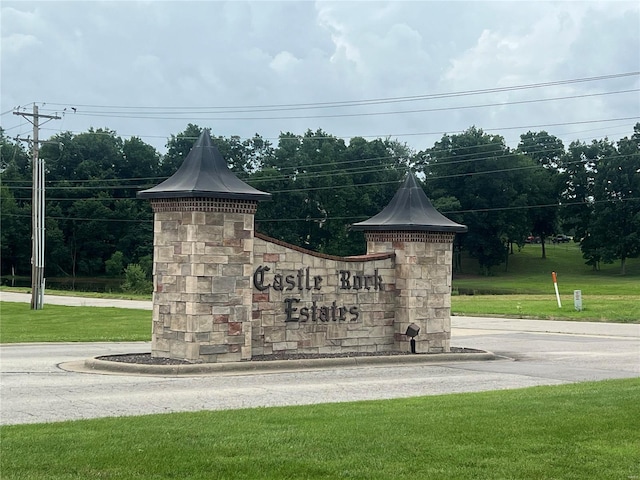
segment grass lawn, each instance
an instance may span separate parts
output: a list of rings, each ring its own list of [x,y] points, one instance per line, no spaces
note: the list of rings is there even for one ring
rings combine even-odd
[[[558,307],[555,293],[544,295],[505,295],[455,296],[451,299],[453,315],[486,316],[496,315],[513,318],[530,318],[556,320],[596,321],[622,323],[640,323],[640,295],[633,296],[609,295],[590,295],[582,298],[582,311],[575,311],[573,295],[561,295],[562,308]]]
[[[465,257],[462,263],[463,273],[454,275],[453,282],[453,290],[465,294],[471,292],[478,294],[549,294],[555,296],[551,273],[556,271],[560,293],[572,295],[574,290],[581,290],[584,295],[640,295],[640,258],[627,260],[627,275],[620,275],[620,264],[602,264],[599,271],[595,271],[589,266],[585,265],[578,245],[573,243],[546,246],[547,259],[541,259],[541,244],[528,244],[520,251],[509,256],[509,263],[505,270],[505,264],[494,268],[491,276],[478,275],[479,268],[475,260]]]
[[[146,310],[122,309],[117,308],[47,305],[41,310],[31,310],[29,303],[0,302],[0,342],[5,343],[34,342],[81,342],[104,341],[151,341],[151,312]]]
[[[547,246],[547,259],[541,259],[541,245],[527,245],[520,251],[510,255],[508,269],[504,265],[495,268],[490,277],[470,273],[478,271],[477,263],[468,258],[463,260],[464,273],[453,277],[452,313],[462,315],[500,315],[504,316],[564,320],[601,321],[633,323],[640,322],[640,258],[630,259],[627,263],[627,275],[621,276],[619,264],[602,265],[599,272],[584,264],[578,245],[570,243]],[[573,290],[582,290],[583,311],[579,312],[574,310]],[[558,308],[551,274],[554,270],[558,276],[558,286],[561,297],[562,308]]]
[[[634,479],[640,477],[640,378],[504,391],[353,403],[174,414],[2,427],[0,470],[4,479],[183,479],[445,479]]]

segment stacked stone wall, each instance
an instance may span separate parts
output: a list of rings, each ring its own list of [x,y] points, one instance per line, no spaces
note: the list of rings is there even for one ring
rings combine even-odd
[[[252,352],[253,356],[280,353],[309,353],[316,354],[391,351],[395,349],[395,334],[396,296],[394,255],[390,254],[345,258],[317,254],[261,236],[254,239],[252,335]]]
[[[257,355],[307,353],[320,354],[363,352],[411,351],[411,339],[406,334],[408,326],[415,323],[421,329],[412,348],[417,353],[447,352],[450,348],[450,303],[452,248],[451,234],[416,232],[387,232],[367,234],[367,255],[346,258],[319,254],[261,235],[254,236],[252,205],[206,201],[206,211],[189,210],[191,203],[181,203],[180,199],[154,204],[154,297],[152,356],[199,362],[231,362],[250,359]]]
[[[406,335],[407,327],[412,324],[420,326],[420,333],[415,339],[415,353],[438,353],[450,351],[450,321],[452,262],[452,246],[453,234],[446,233],[414,232],[384,232],[382,233],[366,233],[368,253],[394,252],[396,265],[396,287],[397,299],[395,343],[395,349],[399,351],[410,351],[410,339]]]
[[[241,213],[206,211],[171,211],[164,202],[154,213],[154,288],[152,338],[152,356],[181,359],[193,362],[224,362],[251,358],[251,316],[252,288],[250,280],[253,257],[253,212]],[[185,206],[174,200],[176,209]]]

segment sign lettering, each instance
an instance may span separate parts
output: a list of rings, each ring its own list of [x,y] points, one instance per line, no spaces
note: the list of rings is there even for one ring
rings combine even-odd
[[[360,311],[358,305],[350,306],[338,305],[337,301],[333,301],[330,305],[318,305],[316,299],[309,305],[300,306],[300,298],[288,297],[284,299],[285,322],[357,322],[360,316]],[[277,273],[271,273],[271,267],[259,265],[255,270],[253,276],[253,286],[259,291],[263,292],[272,289],[278,292],[289,292],[320,291],[323,286],[323,277],[319,275],[312,275],[309,267],[303,267],[292,273],[287,274]],[[343,269],[337,272],[339,290],[353,290],[380,291],[384,290],[384,281],[376,268],[371,276]]]

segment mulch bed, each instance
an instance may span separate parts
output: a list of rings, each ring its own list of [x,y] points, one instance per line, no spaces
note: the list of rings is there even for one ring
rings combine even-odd
[[[257,362],[279,360],[319,359],[324,358],[343,358],[356,357],[379,356],[416,355],[430,355],[428,354],[413,354],[409,352],[401,352],[391,351],[389,352],[353,352],[329,354],[291,353],[279,353],[268,355],[257,355],[246,361]],[[188,361],[159,357],[152,357],[150,353],[141,353],[139,354],[130,354],[101,356],[96,358],[100,360],[127,363],[149,365],[190,365],[194,363]],[[456,347],[451,347],[450,353],[482,353],[482,351],[473,349]]]

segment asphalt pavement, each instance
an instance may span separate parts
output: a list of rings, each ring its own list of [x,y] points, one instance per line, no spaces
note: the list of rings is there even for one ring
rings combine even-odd
[[[444,359],[425,363],[364,363],[347,366],[341,365],[301,366],[294,364],[271,370],[226,371],[189,375],[157,375],[94,371],[81,368],[87,360],[101,355],[150,352],[150,342],[1,344],[0,351],[0,424],[38,423],[104,417],[205,410],[213,410],[367,400],[519,388],[540,385],[557,385],[576,382],[640,377],[640,325],[585,322],[571,322],[453,316],[452,321],[452,345],[494,352],[494,360],[448,361]],[[44,304],[61,304],[151,309],[151,302],[134,302],[45,295]],[[30,295],[0,293],[1,301],[30,301]]]

